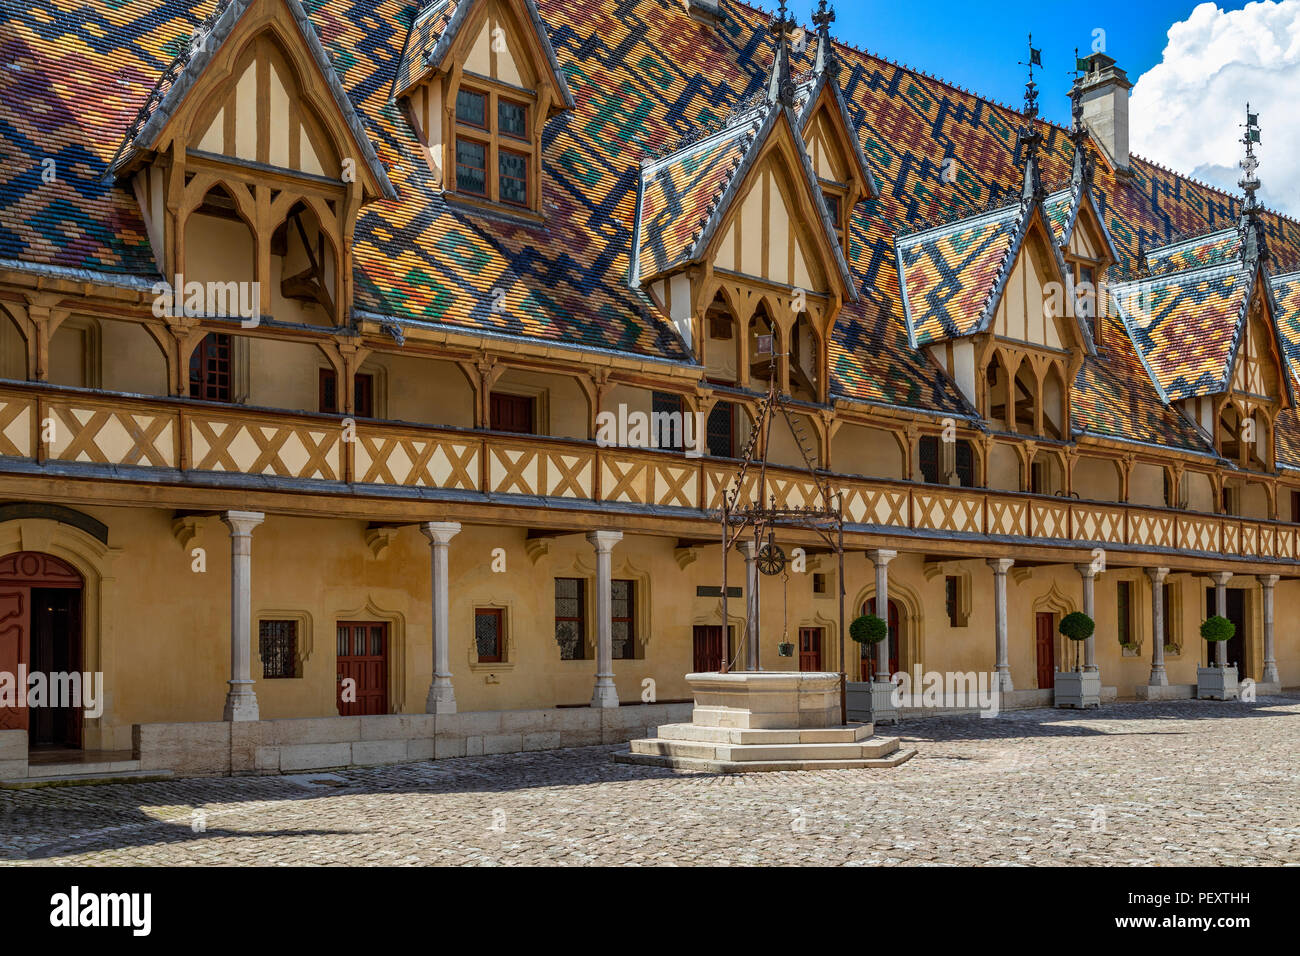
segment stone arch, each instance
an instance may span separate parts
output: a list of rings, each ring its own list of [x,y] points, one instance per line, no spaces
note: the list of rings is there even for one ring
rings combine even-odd
[[[386,607],[378,602],[372,594],[368,594],[365,601],[360,607],[336,610],[322,626],[329,626],[328,639],[332,647],[337,621],[380,621],[388,624],[389,636],[388,686],[389,713],[395,714],[404,712],[407,678],[407,646],[410,638],[405,614],[395,608]]]
[[[1055,624],[1059,625],[1061,617],[1079,609],[1074,601],[1061,590],[1057,582],[1052,581],[1047,590],[1034,599],[1031,610],[1035,616],[1039,613],[1050,613],[1056,616]],[[1073,643],[1058,632],[1054,634],[1055,652],[1055,659],[1058,670],[1062,669],[1072,662]]]
[[[924,603],[921,597],[914,589],[900,581],[891,572],[888,585],[889,601],[897,607],[899,614],[899,629],[898,664],[900,670],[910,671],[914,666],[924,666],[925,655],[924,624]],[[875,597],[874,578],[858,591],[852,603],[846,607],[846,625],[859,615],[868,601]]]
[[[0,558],[19,552],[36,552],[58,559],[75,570],[82,580],[82,671],[103,672],[103,643],[114,619],[113,561],[121,552],[78,527],[48,518],[18,518],[0,521]],[[82,746],[86,749],[113,749],[118,744],[125,745],[127,739],[113,723],[113,697],[110,693],[105,700],[104,713],[98,718],[85,718],[82,730]]]

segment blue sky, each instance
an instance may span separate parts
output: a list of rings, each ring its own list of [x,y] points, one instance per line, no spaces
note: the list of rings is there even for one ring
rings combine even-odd
[[[1097,0],[1083,5],[1024,0],[997,3],[978,0],[918,0],[890,3],[841,0],[833,4],[837,19],[832,31],[841,40],[952,82],[993,100],[1018,107],[1023,101],[1025,69],[1016,63],[1027,59],[1027,34],[1033,32],[1035,46],[1043,51],[1043,71],[1035,70],[1043,117],[1064,125],[1069,123],[1068,91],[1076,46],[1084,56],[1091,51],[1095,29],[1105,30],[1105,52],[1115,58],[1134,83],[1146,71],[1160,62],[1170,24],[1186,19],[1197,4],[1192,0]],[[817,0],[794,0],[789,7],[801,24],[809,24]],[[1244,2],[1220,2],[1217,6],[1226,11],[1242,9]],[[774,9],[779,0],[761,0],[761,6]]]

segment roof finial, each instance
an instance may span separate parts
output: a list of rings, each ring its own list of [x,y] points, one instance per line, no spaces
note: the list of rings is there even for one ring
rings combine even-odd
[[[793,109],[795,102],[795,89],[790,62],[790,49],[791,35],[797,27],[795,19],[788,13],[786,0],[781,0],[778,12],[771,20],[769,28],[774,37],[776,44],[775,57],[768,92],[769,103],[779,103]]]
[[[1027,65],[1029,73],[1025,96],[1024,116],[1031,122],[1038,117],[1037,98],[1037,86],[1034,81],[1033,70],[1035,66],[1042,67],[1041,50],[1032,47],[1032,33],[1028,36],[1029,58],[1027,62],[1021,60],[1019,65]]]
[[[1071,111],[1072,119],[1069,136],[1074,148],[1071,181],[1073,188],[1090,184],[1092,171],[1092,159],[1087,150],[1088,131],[1084,119],[1082,79],[1078,74],[1087,72],[1089,63],[1088,59],[1080,59],[1076,47],[1075,58],[1074,81],[1070,90]]]
[[[838,72],[839,62],[834,50],[833,43],[830,33],[830,25],[835,22],[836,17],[833,7],[828,6],[827,0],[820,0],[818,8],[812,16],[812,21],[816,28],[819,37],[817,57],[815,67],[817,73],[829,72],[833,74]]]
[[[1254,153],[1254,145],[1261,143],[1259,120],[1259,114],[1251,111],[1247,102],[1243,137],[1241,141],[1245,147],[1245,156],[1239,164],[1246,175],[1238,182],[1245,193],[1240,228],[1242,235],[1242,252],[1246,261],[1261,262],[1267,260],[1268,255],[1263,224],[1259,217],[1260,210],[1256,195],[1262,184],[1255,174],[1260,162]]]

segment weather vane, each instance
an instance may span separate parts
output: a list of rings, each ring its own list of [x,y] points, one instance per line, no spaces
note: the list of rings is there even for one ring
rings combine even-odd
[[[1028,35],[1029,56],[1028,61],[1019,61],[1019,65],[1029,66],[1029,78],[1026,86],[1024,115],[1031,120],[1035,119],[1038,115],[1037,102],[1037,86],[1034,81],[1033,70],[1035,66],[1042,67],[1041,50],[1033,47],[1032,42],[1032,33]]]

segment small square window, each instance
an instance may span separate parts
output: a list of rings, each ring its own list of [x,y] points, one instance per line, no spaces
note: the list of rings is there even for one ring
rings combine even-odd
[[[486,146],[478,142],[458,137],[456,144],[456,179],[458,188],[464,192],[482,196],[487,196],[486,161]]]
[[[814,573],[812,577],[813,589],[813,594],[826,594],[826,575],[823,573]]]
[[[259,654],[263,667],[263,679],[290,679],[300,677],[298,653],[298,622],[294,620],[261,620],[259,624]]]
[[[526,105],[501,98],[498,102],[498,133],[524,140],[528,139],[528,109]]]
[[[504,659],[503,610],[498,608],[475,608],[475,637],[478,663],[501,663]]]
[[[456,114],[457,120],[462,123],[482,129],[487,129],[487,95],[470,90],[462,89],[457,93]]]
[[[528,156],[503,149],[499,151],[500,199],[504,202],[524,206],[528,205]]]

